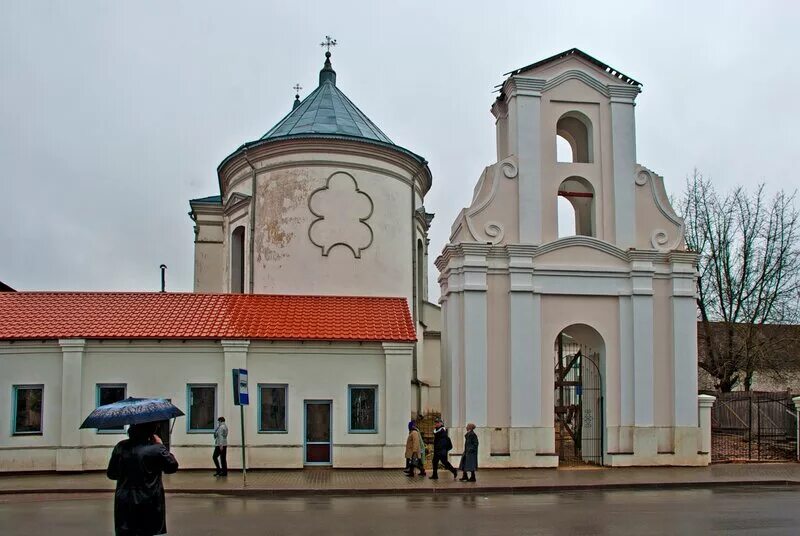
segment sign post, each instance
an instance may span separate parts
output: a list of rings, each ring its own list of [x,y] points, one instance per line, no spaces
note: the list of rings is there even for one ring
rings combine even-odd
[[[243,481],[246,485],[246,455],[244,406],[249,405],[248,382],[248,374],[246,369],[240,369],[236,368],[232,370],[234,404],[240,406],[240,420],[241,432],[242,454],[242,467]]]

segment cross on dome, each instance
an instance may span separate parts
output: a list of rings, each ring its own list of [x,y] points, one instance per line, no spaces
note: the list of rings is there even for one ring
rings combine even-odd
[[[335,46],[338,44],[337,43],[336,39],[329,37],[331,36],[326,35],[325,37],[325,41],[324,41],[319,45],[322,47],[326,47],[327,51],[326,56],[330,56],[330,48]]]

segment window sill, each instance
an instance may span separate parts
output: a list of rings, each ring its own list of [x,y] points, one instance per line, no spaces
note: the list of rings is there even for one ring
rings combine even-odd
[[[378,430],[348,430],[349,435],[350,434],[378,434]]]
[[[41,431],[37,431],[35,432],[16,432],[12,433],[12,436],[43,436],[43,432]]]
[[[186,431],[189,434],[213,434],[215,430],[211,429],[190,429]]]
[[[288,430],[260,430],[256,433],[263,434],[288,434]]]

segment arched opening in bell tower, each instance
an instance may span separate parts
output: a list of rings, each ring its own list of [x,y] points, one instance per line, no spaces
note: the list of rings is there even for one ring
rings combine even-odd
[[[559,464],[571,465],[578,464],[604,465],[604,436],[605,422],[604,405],[603,364],[605,360],[605,344],[601,335],[593,328],[584,324],[574,324],[562,330],[556,338],[554,346],[554,402],[555,450],[559,457]]]
[[[581,177],[574,176],[566,178],[558,187],[558,238],[575,235],[586,236],[595,236],[594,213],[594,189],[589,181]]]
[[[592,133],[592,124],[588,117],[581,112],[571,111],[561,116],[556,124],[557,146],[557,162],[586,163],[593,163]],[[563,146],[565,141],[569,147],[569,151]]]

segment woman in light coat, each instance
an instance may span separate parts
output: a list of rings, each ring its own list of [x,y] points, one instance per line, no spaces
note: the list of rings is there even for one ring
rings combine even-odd
[[[478,449],[479,443],[477,435],[474,431],[475,427],[474,423],[469,423],[466,427],[464,450],[459,467],[463,472],[462,481],[476,482],[475,473],[478,467]],[[468,478],[467,472],[471,473]]]
[[[414,470],[418,467],[420,476],[424,476],[426,474],[423,463],[423,443],[420,434],[414,421],[408,423],[408,433],[405,451],[406,463],[406,468],[405,473],[409,476],[414,476]]]

